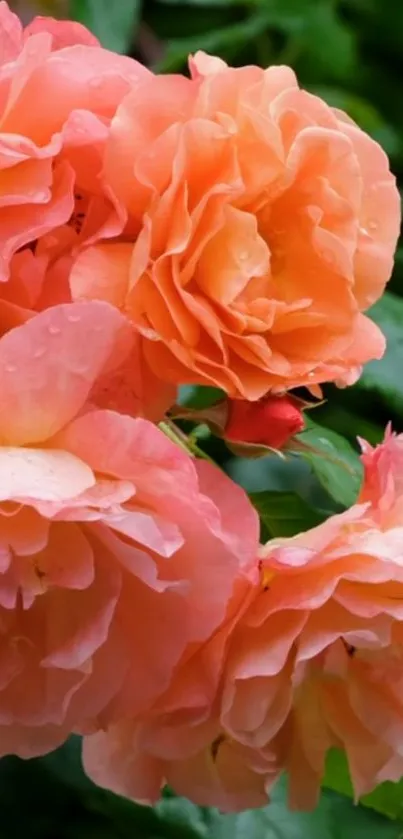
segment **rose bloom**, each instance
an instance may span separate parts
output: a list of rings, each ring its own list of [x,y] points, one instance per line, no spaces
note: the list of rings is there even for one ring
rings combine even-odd
[[[257,750],[257,754],[274,753],[289,773],[291,805],[304,809],[315,806],[328,748],[332,746],[345,748],[356,796],[367,793],[382,780],[396,780],[403,773],[403,522],[402,511],[403,439],[387,434],[385,442],[373,450],[365,443],[365,479],[360,504],[308,532],[286,540],[276,540],[261,550],[262,568],[261,591],[235,631],[229,656],[221,709],[221,724],[228,737]]]
[[[200,383],[218,386],[233,397],[255,400],[269,392],[331,380],[349,384],[356,379],[364,362],[382,355],[385,341],[377,327],[361,313],[381,296],[390,274],[399,227],[399,196],[383,150],[344,114],[327,106],[321,99],[299,88],[293,71],[286,67],[232,69],[221,60],[199,53],[189,61],[192,77],[144,75],[119,105],[106,146],[104,176],[129,215],[123,241],[92,246],[80,254],[70,276],[73,296],[106,299],[125,310],[141,331],[150,365],[175,383]]]
[[[125,718],[102,730],[83,738],[83,758],[85,771],[97,784],[142,803],[152,804],[159,800],[163,786],[167,783],[180,795],[186,796],[201,806],[216,806],[225,811],[243,809],[266,804],[268,789],[278,777],[280,771],[275,756],[260,756],[253,749],[223,737],[219,714],[219,699],[224,664],[231,635],[252,597],[259,577],[257,560],[249,577],[239,575],[222,625],[205,644],[194,647],[190,654],[185,655],[175,671],[168,689],[144,714]]]
[[[71,732],[95,731],[132,712],[141,714],[168,688],[173,671],[189,647],[203,643],[223,621],[236,581],[254,569],[258,540],[258,519],[244,492],[210,464],[197,463],[149,421],[108,410],[108,400],[114,398],[114,374],[132,350],[133,329],[119,312],[107,304],[95,302],[54,306],[0,338],[0,612],[1,634],[0,669],[0,752],[30,757],[54,748]]]
[[[0,2],[0,160],[2,191],[0,205],[0,307],[2,331],[25,320],[31,309],[42,309],[54,302],[67,302],[70,298],[68,275],[74,255],[84,243],[90,243],[119,233],[124,225],[124,211],[120,209],[101,177],[102,162],[110,121],[132,84],[149,73],[137,62],[102,49],[94,36],[79,24],[56,21],[50,18],[36,18],[24,31],[20,22],[5,2]]]
[[[210,640],[174,677],[169,691],[143,719],[125,721],[85,740],[84,757],[87,770],[97,782],[139,800],[154,801],[164,781],[199,803],[217,806],[228,811],[263,805],[274,781],[284,769],[289,773],[290,806],[306,810],[316,806],[327,750],[333,746],[346,751],[356,797],[368,792],[381,781],[399,779],[403,772],[403,525],[402,513],[403,437],[388,436],[374,451],[367,444],[364,459],[366,474],[363,495],[372,497],[317,527],[290,539],[276,539],[260,550],[260,582],[241,592],[243,601]]]
[[[103,154],[111,118],[133,82],[149,72],[136,62],[101,49],[93,35],[79,24],[56,21],[51,18],[36,18],[24,31],[18,17],[11,13],[6,3],[0,1],[0,36],[2,47],[0,70],[0,163],[3,188],[0,210],[0,334],[30,318],[34,312],[59,302],[68,302],[71,298],[68,279],[74,256],[85,243],[117,234],[124,226],[124,211],[110,194],[101,176]],[[145,363],[140,342],[125,367],[116,371],[115,392],[118,388],[121,396],[112,407],[137,415],[143,413],[150,419],[159,419],[175,399],[175,389],[156,378]],[[137,389],[142,378],[141,395]]]

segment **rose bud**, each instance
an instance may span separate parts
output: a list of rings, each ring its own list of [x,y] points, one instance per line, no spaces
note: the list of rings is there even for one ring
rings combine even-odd
[[[206,424],[215,435],[224,439],[230,449],[240,456],[258,457],[266,455],[270,450],[277,452],[285,447],[290,439],[304,428],[303,408],[312,407],[302,400],[288,394],[278,396],[268,395],[255,402],[225,399],[205,409],[199,410],[176,406],[170,411],[172,418],[183,419],[196,423]]]
[[[262,445],[275,449],[282,449],[290,438],[304,429],[304,418],[299,402],[289,395],[279,396],[268,395],[257,402],[250,402],[238,400],[228,400],[228,417],[225,429],[225,439],[231,441]]]

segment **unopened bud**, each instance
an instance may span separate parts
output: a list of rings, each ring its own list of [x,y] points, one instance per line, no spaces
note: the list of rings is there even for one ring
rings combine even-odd
[[[230,400],[228,406],[228,417],[224,433],[225,439],[236,442],[267,446],[272,449],[282,449],[290,438],[304,429],[304,419],[300,404],[296,399],[289,395],[279,396],[268,395],[257,402],[250,402],[238,400]]]
[[[231,450],[236,454],[247,457],[260,457],[271,451],[281,451],[292,437],[302,431],[304,427],[303,409],[309,404],[286,393],[280,396],[268,395],[255,402],[225,399],[206,409],[195,410],[174,406],[170,416],[208,425],[212,433],[224,439]]]

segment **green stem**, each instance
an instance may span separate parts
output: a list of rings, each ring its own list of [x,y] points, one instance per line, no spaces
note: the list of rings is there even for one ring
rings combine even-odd
[[[216,466],[218,466],[213,459],[196,444],[194,436],[185,434],[182,430],[178,428],[172,420],[166,418],[163,422],[159,423],[159,427],[169,438],[193,457],[198,457],[206,460]]]

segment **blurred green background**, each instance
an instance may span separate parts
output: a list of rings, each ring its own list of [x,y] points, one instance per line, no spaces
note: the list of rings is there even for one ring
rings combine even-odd
[[[296,70],[301,84],[343,110],[385,147],[400,185],[403,175],[403,0],[165,0],[16,0],[10,4],[26,23],[36,13],[79,19],[95,32],[106,47],[134,56],[158,72],[185,71],[187,53],[202,49],[221,56],[233,65],[287,63]],[[360,839],[403,839],[403,785],[385,785],[356,809],[352,804],[345,765],[339,755],[331,756],[321,804],[314,816],[292,815],[287,812],[283,785],[276,791],[274,804],[262,811],[233,818],[195,807],[184,800],[166,797],[156,809],[138,807],[94,788],[80,770],[78,742],[73,741],[51,757],[25,763],[12,758],[0,761],[0,839],[13,839],[26,833],[32,839],[115,839],[173,837],[187,839]],[[403,248],[398,250],[394,275],[384,296],[371,313],[388,337],[388,350],[382,361],[369,364],[358,384],[346,390],[326,387],[327,403],[314,411],[305,439],[327,456],[284,461],[271,457],[256,462],[233,458],[221,442],[204,436],[199,441],[250,493],[262,516],[264,536],[290,535],[312,525],[328,514],[354,502],[361,475],[356,442],[357,434],[377,443],[390,418],[395,429],[403,432]],[[215,395],[199,389],[184,389],[182,400],[192,404],[204,404]]]

